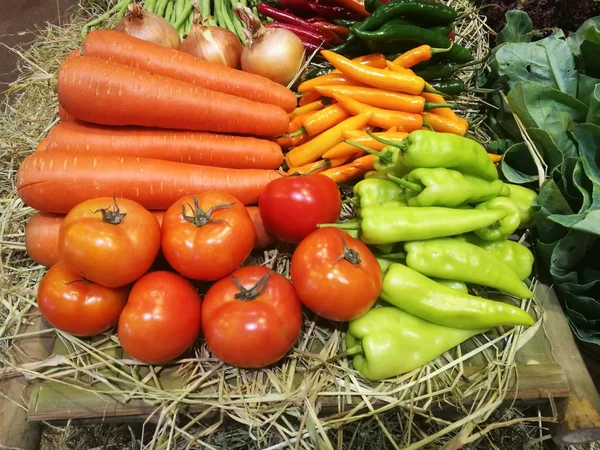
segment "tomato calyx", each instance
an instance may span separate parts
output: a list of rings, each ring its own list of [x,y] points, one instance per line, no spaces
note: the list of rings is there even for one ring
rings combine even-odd
[[[348,248],[345,237],[342,235],[341,237],[343,242],[343,253],[337,257],[335,261],[334,260],[334,265],[338,263],[339,261],[343,259],[355,265],[360,265],[361,261],[360,254],[356,250]]]
[[[212,219],[211,216],[214,211],[227,208],[233,206],[235,203],[222,204],[213,206],[206,211],[203,211],[199,204],[197,197],[194,196],[194,206],[188,205],[192,211],[192,215],[187,215],[185,205],[182,204],[182,217],[187,221],[194,224],[198,227],[201,227],[209,223],[224,223],[230,227],[230,225],[227,221],[218,219]]]
[[[119,208],[117,204],[115,196],[113,196],[114,205],[107,208],[101,208],[97,210],[93,211],[94,213],[101,212],[102,216],[102,221],[111,224],[116,225],[120,224],[123,220],[127,213],[121,213]]]
[[[266,289],[268,285],[269,278],[271,277],[272,273],[269,273],[258,280],[255,285],[248,289],[244,287],[234,275],[231,276],[236,286],[240,291],[234,295],[234,298],[241,301],[250,301],[255,299],[263,294]]]

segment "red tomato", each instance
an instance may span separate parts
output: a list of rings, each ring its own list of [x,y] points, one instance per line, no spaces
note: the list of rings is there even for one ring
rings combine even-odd
[[[331,320],[340,321],[352,320],[366,313],[378,299],[382,285],[382,272],[376,259],[364,243],[341,230],[331,227],[324,227],[312,233],[298,245],[291,259],[291,279],[299,298],[304,305],[318,314]]]
[[[336,222],[341,212],[341,196],[337,184],[326,176],[315,174],[306,176],[289,176],[277,179],[268,184],[259,198],[259,209],[266,230],[281,241],[289,243],[298,243],[316,229],[318,224]]]
[[[145,275],[135,283],[130,293],[128,302],[121,315],[118,325],[118,337],[121,345],[126,352],[138,360],[146,363],[157,364],[165,363],[179,356],[193,344],[200,330],[201,322],[201,300],[194,286],[187,280],[172,272],[158,271]]]
[[[162,250],[167,261],[175,270],[184,276],[196,280],[215,280],[231,274],[248,257],[254,246],[255,234],[253,222],[244,205],[234,197],[226,193],[214,192],[206,192],[197,196],[188,196],[181,199],[171,206],[165,213],[162,224]]]
[[[154,261],[160,249],[161,232],[159,223],[152,213],[133,200],[104,197],[85,201],[76,206],[66,215],[59,232],[59,258],[67,263],[73,270],[86,279],[108,287],[120,287],[132,283],[146,273]]]
[[[239,269],[231,275],[216,282],[208,291],[204,299],[202,317],[202,327],[208,346],[214,355],[228,364],[244,368],[260,368],[276,362],[284,356],[293,345],[299,334],[302,322],[302,308],[292,285],[286,278],[263,266],[247,266]]]
[[[129,292],[129,288],[108,288],[83,279],[62,261],[58,261],[48,271],[43,278],[38,288],[37,299],[39,309],[43,316],[53,327],[76,336],[92,336],[103,332],[116,325],[120,314],[126,304]]]

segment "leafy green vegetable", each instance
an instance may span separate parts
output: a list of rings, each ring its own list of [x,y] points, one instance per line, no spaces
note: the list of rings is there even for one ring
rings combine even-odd
[[[592,96],[595,88],[597,84],[600,84],[600,79],[592,77],[579,73],[578,76],[578,80],[577,99],[586,104],[589,105]]]
[[[527,13],[520,10],[511,10],[506,13],[506,26],[497,34],[497,42],[498,44],[506,42],[531,42],[532,37],[531,33],[533,30],[533,24]]]
[[[588,116],[587,114],[586,122],[595,124],[600,126],[600,83],[595,86],[593,93],[590,96],[589,107]]]

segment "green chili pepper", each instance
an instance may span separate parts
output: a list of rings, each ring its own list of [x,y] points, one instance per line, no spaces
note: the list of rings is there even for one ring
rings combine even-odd
[[[403,179],[388,174],[389,178],[405,188],[409,206],[441,206],[454,207],[469,203],[482,202],[497,197],[502,191],[504,184],[501,180],[488,181],[453,170],[444,168],[419,168],[413,170]]]
[[[457,78],[444,78],[442,79],[429,81],[429,85],[436,90],[448,95],[459,95],[466,91],[466,86],[463,81]]]
[[[350,27],[356,23],[357,22],[353,20],[343,19],[334,19],[333,22],[334,24],[344,26],[349,28]]]
[[[508,184],[509,192],[508,197],[515,202],[519,208],[520,212],[520,227],[524,228],[529,227],[533,219],[535,210],[534,205],[537,199],[538,195],[535,191],[518,185]]]
[[[379,7],[367,18],[359,24],[355,24],[351,29],[352,32],[356,30],[369,31],[376,30],[386,23],[397,17],[407,17],[411,19],[423,20],[434,25],[445,25],[453,22],[457,17],[457,13],[455,9],[439,3],[430,2],[426,0],[415,0],[409,1],[395,0]]]
[[[456,44],[445,36],[433,30],[409,24],[395,24],[390,22],[381,27],[380,29],[372,31],[368,31],[360,27],[350,28],[353,34],[363,40],[375,42],[386,42],[386,43],[403,41],[412,43],[414,45],[421,45],[426,44],[435,48],[450,48],[450,51],[445,52],[444,56],[453,61],[459,63],[466,63],[472,61],[472,56],[470,50],[458,44]]]
[[[406,265],[426,276],[461,281],[494,288],[516,297],[528,299],[533,297],[533,293],[524,284],[509,266],[505,264],[491,253],[482,248],[465,241],[451,238],[443,238],[424,241],[416,241],[405,243],[404,247],[406,252]]]
[[[380,380],[402,374],[427,364],[455,346],[478,334],[485,332],[486,328],[466,330],[441,326],[421,319],[392,306],[382,306],[370,310],[361,317],[350,322],[345,339],[349,354],[354,354],[353,367],[369,380]]]
[[[479,204],[474,209],[483,210],[498,210],[506,212],[506,216],[497,222],[487,227],[475,230],[474,231],[477,236],[484,240],[493,241],[508,237],[518,229],[520,222],[520,210],[516,203],[507,197],[498,197]]]
[[[355,199],[357,199],[361,209],[370,206],[378,206],[386,202],[404,198],[404,191],[399,185],[389,180],[372,178],[362,180],[355,185],[353,189]]]
[[[382,299],[407,312],[422,319],[444,326],[465,329],[479,329],[504,325],[523,325],[530,326],[534,324],[532,316],[521,308],[505,303],[482,298],[459,292],[441,285],[422,274],[402,264],[394,263],[388,267],[383,279],[381,297]]]
[[[521,280],[526,280],[531,274],[533,269],[534,259],[533,253],[525,246],[515,241],[504,239],[493,241],[487,241],[480,238],[473,234],[465,234],[467,235],[457,236],[456,239],[463,240],[477,246],[482,248],[490,253],[509,267],[516,275]]]
[[[468,64],[458,64],[454,62],[442,62],[444,63],[430,64],[422,66],[420,64],[414,67],[413,70],[416,75],[426,80],[431,80],[439,78],[447,78],[451,77],[459,70],[465,67],[470,65]]]
[[[468,288],[464,282],[455,280],[451,280],[439,278],[431,278],[432,280],[441,285],[465,294],[468,294]],[[383,276],[386,272],[390,265],[394,263],[397,258],[406,261],[406,254],[387,254],[376,258],[380,266]]]
[[[332,226],[344,229],[360,229],[361,240],[367,244],[378,245],[456,235],[483,228],[495,223],[506,215],[506,211],[494,210],[459,209],[437,207],[372,206],[361,209],[361,221],[354,221],[341,224],[320,224],[319,227]]]
[[[483,146],[474,140],[450,133],[441,133],[425,130],[412,131],[403,141],[393,141],[379,137],[368,131],[366,132],[376,140],[388,145],[383,149],[379,153],[349,141],[347,142],[377,156],[376,165],[377,170],[385,171],[395,176],[404,176],[397,173],[406,173],[406,168],[444,168],[451,169],[490,181],[498,180],[498,172]]]
[[[329,66],[321,67],[316,67],[312,69],[312,70],[308,72],[305,78],[307,80],[315,78],[319,76],[320,76],[331,73],[334,69],[334,67],[330,65]]]
[[[439,284],[440,284],[451,289],[461,292],[465,294],[468,294],[468,288],[464,282],[455,280],[444,279],[436,278],[432,278],[432,280]]]

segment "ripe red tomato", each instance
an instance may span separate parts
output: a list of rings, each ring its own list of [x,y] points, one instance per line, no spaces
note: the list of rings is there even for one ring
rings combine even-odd
[[[378,299],[382,285],[382,272],[375,257],[364,243],[339,229],[331,227],[323,227],[312,233],[298,245],[291,259],[291,280],[302,303],[311,310],[322,316],[335,321],[347,321],[352,320],[366,313]]]
[[[260,368],[276,362],[284,356],[293,345],[299,334],[302,322],[302,308],[292,285],[286,278],[263,266],[247,266],[236,270],[232,275],[215,282],[208,291],[204,299],[202,317],[203,332],[209,348],[215,356],[230,365],[245,368]]]
[[[132,283],[146,273],[154,261],[160,249],[161,232],[159,223],[154,215],[137,202],[127,199],[116,199],[105,197],[85,201],[76,206],[66,215],[59,232],[59,258],[85,279],[109,287],[120,287]]]
[[[341,212],[341,196],[337,184],[326,176],[315,174],[304,176],[289,176],[277,179],[267,184],[259,199],[259,210],[266,230],[281,241],[294,244],[298,243],[316,229],[318,224],[336,222]]]
[[[184,276],[196,280],[215,280],[231,274],[249,255],[254,245],[255,237],[254,225],[246,208],[239,200],[229,194],[217,192],[206,192],[196,196],[187,196],[174,203],[165,213],[162,224],[162,249],[167,262],[178,272]]]
[[[120,314],[126,304],[129,292],[129,288],[108,288],[83,279],[62,261],[58,261],[48,271],[43,278],[39,286],[37,296],[38,307],[43,316],[53,327],[76,336],[91,336],[102,333],[117,324]]]
[[[138,280],[133,286],[126,306],[122,312],[118,325],[118,338],[123,349],[133,357],[142,362],[154,364],[162,364],[179,356],[193,344],[200,330],[201,322],[201,300],[194,286],[187,280],[172,272],[159,271],[149,273]]]

